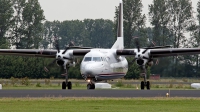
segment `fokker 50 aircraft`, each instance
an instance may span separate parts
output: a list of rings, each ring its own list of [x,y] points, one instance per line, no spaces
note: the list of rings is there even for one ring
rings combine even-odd
[[[119,7],[118,28],[117,39],[113,46],[109,49],[89,48],[80,47],[76,47],[70,46],[63,50],[60,50],[57,43],[57,50],[48,50],[26,49],[17,49],[13,50],[9,49],[0,49],[0,54],[3,55],[31,56],[35,57],[54,58],[56,59],[51,63],[56,63],[60,66],[64,68],[65,72],[64,74],[66,80],[62,84],[62,89],[67,89],[65,88],[72,89],[72,83],[68,79],[68,68],[74,65],[75,61],[73,60],[77,57],[83,57],[80,68],[81,74],[83,78],[89,82],[87,85],[87,89],[95,89],[95,82],[114,79],[123,78],[126,74],[128,70],[128,63],[125,57],[129,56],[130,57],[134,57],[137,64],[140,68],[144,78],[144,81],[141,81],[141,87],[142,91],[145,88],[149,90],[150,88],[150,82],[146,80],[146,68],[152,64],[154,58],[157,58],[170,56],[185,55],[200,54],[200,48],[168,48],[168,46],[140,48],[136,41],[137,49],[124,49],[123,25],[123,5],[122,0],[120,0]],[[48,71],[47,67],[45,71]]]

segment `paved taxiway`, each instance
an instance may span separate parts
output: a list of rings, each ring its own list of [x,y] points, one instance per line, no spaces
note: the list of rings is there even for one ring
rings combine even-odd
[[[0,90],[0,98],[7,97],[15,98],[24,97],[166,97],[166,93],[170,93],[170,96],[173,97],[200,97],[200,90],[161,90]]]

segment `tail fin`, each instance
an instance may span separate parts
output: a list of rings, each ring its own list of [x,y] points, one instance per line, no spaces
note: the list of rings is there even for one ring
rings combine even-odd
[[[111,49],[124,49],[124,44],[123,29],[123,4],[122,0],[120,0],[119,7],[118,22],[118,26],[117,39],[115,43],[114,44]]]

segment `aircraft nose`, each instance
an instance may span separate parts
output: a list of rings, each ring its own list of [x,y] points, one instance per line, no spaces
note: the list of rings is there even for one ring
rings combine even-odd
[[[84,70],[86,74],[92,74],[93,73],[92,70],[92,66],[93,65],[89,64],[85,66],[85,70]]]

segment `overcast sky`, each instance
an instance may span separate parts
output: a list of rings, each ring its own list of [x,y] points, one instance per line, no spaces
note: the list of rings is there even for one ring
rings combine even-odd
[[[87,18],[92,19],[98,19],[100,18],[114,20],[115,11],[115,7],[118,6],[119,2],[119,0],[37,0],[39,1],[41,6],[44,11],[44,14],[47,20],[51,21],[56,20],[62,21],[67,20],[77,20],[75,19],[82,20]],[[142,0],[143,6],[143,12],[144,14],[148,14],[148,4],[151,4],[153,0]],[[195,8],[197,4],[198,0],[192,0],[193,6]],[[196,12],[196,8],[195,9],[194,11]]]

